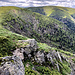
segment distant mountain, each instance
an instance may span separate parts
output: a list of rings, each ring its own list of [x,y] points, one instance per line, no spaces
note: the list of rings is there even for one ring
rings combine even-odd
[[[75,9],[73,8],[62,7],[56,6],[47,6],[43,7],[36,7],[28,8],[34,12],[37,12],[41,14],[45,15],[49,17],[51,17],[60,21],[68,26],[71,30],[75,32]]]

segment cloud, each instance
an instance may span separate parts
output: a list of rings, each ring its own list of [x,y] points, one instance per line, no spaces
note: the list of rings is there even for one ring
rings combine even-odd
[[[53,5],[54,6],[58,6],[71,7],[75,8],[75,0],[0,0],[0,6],[12,6],[25,7],[31,7],[44,6],[48,6]]]
[[[9,2],[9,0],[0,0],[1,1],[5,2]]]

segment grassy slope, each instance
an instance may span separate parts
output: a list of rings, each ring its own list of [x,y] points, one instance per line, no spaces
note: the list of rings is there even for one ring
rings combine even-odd
[[[17,47],[16,42],[19,40],[26,40],[28,38],[21,35],[14,33],[5,29],[0,25],[0,57],[7,56],[12,54],[11,51],[12,50],[13,50]]]
[[[71,15],[75,13],[75,9],[74,8],[68,8],[68,7],[60,7],[60,6],[44,6],[44,7],[31,7],[26,9],[31,9],[32,11],[35,11],[35,12],[38,11],[39,12],[37,9],[41,10],[46,13],[47,16],[51,15],[53,11],[56,11],[54,9],[59,9],[62,10],[70,14],[69,15]],[[45,10],[43,11],[43,9]],[[36,10],[36,11],[35,11]]]
[[[75,13],[75,9],[73,8],[64,7],[54,6],[49,6],[47,7],[43,7],[45,12],[47,15],[47,16],[51,15],[52,12],[56,10],[53,9],[57,9],[56,8],[64,11],[68,13],[70,14],[68,15],[71,15]]]
[[[8,7],[2,6],[4,7],[0,7],[0,11],[1,9],[0,14],[0,23],[2,20],[4,12],[6,13],[12,9],[19,9],[18,7],[10,6],[6,6]],[[14,11],[15,10],[13,10],[13,11]]]
[[[35,12],[37,12],[41,14],[51,17],[60,21],[67,25],[71,30],[75,31],[75,9],[73,8],[62,7],[56,6],[47,6],[43,7],[39,7],[29,8],[27,8]],[[40,12],[40,10],[41,10],[41,11]],[[43,14],[43,13],[44,13],[45,14]]]
[[[65,11],[63,12],[69,14],[67,15],[71,17],[72,14],[75,14],[75,9],[73,8],[64,7],[56,6],[46,6],[44,7],[35,7],[31,8],[31,7],[27,9],[33,10],[31,11],[39,12],[40,13],[39,9],[40,11],[41,9],[41,15],[42,13],[42,12],[46,14],[44,15],[50,16],[52,13],[58,11],[54,9],[60,9],[58,10],[62,11],[60,10]],[[63,17],[68,17],[64,15]],[[60,13],[59,11],[58,15]]]
[[[16,47],[16,42],[19,40],[26,40],[27,38],[27,37],[14,33],[4,28],[1,23],[3,20],[3,18],[5,14],[3,13],[6,13],[12,9],[20,9],[16,7],[0,7],[0,11],[1,9],[0,14],[0,57],[7,56],[12,54],[11,51],[12,50],[16,48],[17,46]]]

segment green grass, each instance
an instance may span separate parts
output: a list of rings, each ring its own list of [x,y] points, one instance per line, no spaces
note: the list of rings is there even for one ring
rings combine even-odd
[[[40,72],[41,75],[61,75],[58,71],[52,70],[51,71],[48,67],[42,66],[38,66],[40,67],[36,67],[36,69],[39,73]]]
[[[71,15],[75,13],[75,9],[73,8],[64,7],[56,6],[47,6],[43,7],[44,11],[47,15],[48,16],[52,14],[52,12],[56,11],[53,9],[59,9],[70,14]]]
[[[15,9],[18,10],[19,8],[18,7],[10,6],[4,6],[0,7],[1,12],[0,10],[0,23],[2,21],[4,13],[6,13],[10,11],[11,10],[13,10],[13,12],[17,13],[17,11],[15,11]]]
[[[11,55],[11,49],[15,49],[16,44],[11,40],[3,36],[0,36],[0,57],[7,56],[7,55]]]
[[[71,74],[71,70],[69,66],[71,66],[67,64],[69,63],[61,63],[59,60],[60,71],[62,74],[63,75],[67,75]]]
[[[69,57],[72,56],[70,57],[74,57],[75,54],[71,53],[72,52],[65,51],[61,49],[59,49],[55,47],[48,46],[48,45],[44,43],[39,43],[38,41],[37,45],[38,43],[39,50],[44,50],[45,52],[49,52],[51,50],[59,51],[60,53],[64,54],[64,56]]]
[[[39,50],[44,50],[45,52],[49,52],[51,48],[51,47],[44,43],[38,43]]]
[[[4,28],[0,25],[0,36],[4,36],[11,39],[12,40],[20,40],[25,39],[26,40],[28,38],[23,36],[10,31]]]
[[[25,75],[38,75],[38,73],[37,72],[33,70],[28,67],[25,67]]]
[[[75,58],[74,58],[72,60],[75,64]]]
[[[47,16],[48,16],[54,11],[53,8],[54,7],[45,7],[43,8]]]
[[[28,38],[23,36],[12,32],[10,32],[15,30],[17,29],[18,33],[19,31],[21,35],[22,32],[24,33],[29,37],[34,38],[38,41],[42,41],[41,40],[49,42],[46,40],[48,39],[51,45],[55,47],[52,48],[45,44],[44,43],[42,47],[42,44],[37,44],[41,47],[39,48],[42,49],[43,51],[43,49],[48,52],[51,48],[53,50],[57,50],[57,48],[59,48],[60,43],[62,46],[66,46],[63,48],[67,49],[70,48],[70,44],[69,43],[73,42],[71,41],[75,42],[72,40],[67,37],[67,35],[69,36],[70,35],[70,37],[71,39],[71,37],[70,33],[69,35],[69,30],[67,30],[67,26],[57,20],[55,20],[55,19],[44,16],[38,13],[34,13],[26,9],[19,8],[15,7],[1,7],[1,9],[3,8],[2,12],[3,11],[4,13],[4,9],[7,10],[7,11],[8,13],[5,12],[2,16],[3,16],[3,19],[0,25],[0,36],[3,36],[13,41],[13,42],[17,42],[19,40],[25,40]],[[30,18],[31,20],[34,15],[35,17],[35,19],[39,21],[39,25],[38,23],[35,31],[34,29],[34,26],[31,21]],[[23,44],[21,43],[17,45],[25,47],[24,46],[28,44]],[[57,32],[52,34],[51,30],[50,32],[51,28],[54,32]],[[38,32],[39,28],[40,29],[42,33],[39,33]],[[8,30],[7,30],[2,27],[6,27]],[[43,33],[45,30],[46,32],[47,33]],[[66,54],[70,54],[68,53],[66,52]],[[9,10],[11,11],[8,12],[8,10]],[[50,31],[47,32],[47,30],[48,30]],[[28,15],[29,17],[29,18],[27,17]],[[56,24],[57,28],[55,26]],[[66,30],[63,29],[66,28]],[[11,31],[8,31],[9,29]],[[30,36],[29,34],[30,32]],[[71,51],[70,49],[69,51]],[[18,12],[20,13],[17,13]],[[22,15],[23,14],[25,15]],[[28,26],[25,26],[26,25]],[[42,34],[42,37],[41,35]]]
[[[11,55],[12,55],[11,50],[15,50],[15,49],[17,46],[17,44],[16,44],[18,40],[26,40],[27,38],[27,37],[14,33],[5,29],[0,25],[0,57]]]
[[[41,12],[42,15],[42,12],[45,12],[46,15],[49,16],[54,12],[56,12],[55,8],[56,9],[59,9],[61,12],[61,10],[69,14],[70,15],[74,14],[75,13],[75,9],[73,8],[64,7],[56,6],[43,6],[45,7],[40,7],[28,8],[35,12],[37,11],[37,12],[41,11],[39,9],[40,9],[44,10],[42,11]]]
[[[31,62],[30,60],[26,60],[25,62],[24,60],[25,71],[25,75],[38,75],[38,73],[36,71],[32,70],[33,65],[34,66]],[[28,64],[30,66],[25,66]]]
[[[49,18],[45,16],[41,15],[38,13],[33,13],[30,11],[29,10],[16,7],[1,7],[1,9],[4,13],[5,10],[7,10],[7,12],[12,12],[10,13],[6,13],[6,12],[1,16],[3,16],[3,20],[0,25],[0,36],[3,36],[7,38],[13,40],[11,41],[17,42],[19,40],[25,40],[28,38],[21,35],[14,33],[10,31],[7,31],[10,30],[14,30],[16,25],[17,29],[18,30],[24,33],[30,32],[28,33],[31,33],[31,36],[29,34],[29,37],[35,38],[37,41],[41,41],[40,38],[43,39],[40,37],[46,38],[43,40],[46,41],[47,39],[50,40],[51,43],[49,43],[55,47],[51,48],[48,46],[49,45],[43,44],[43,48],[41,43],[40,45],[39,43],[40,49],[43,49],[48,52],[50,49],[54,50],[58,50],[57,49],[61,43],[62,46],[65,46],[65,49],[71,48],[70,47],[70,44],[69,44],[71,41],[72,40],[68,38],[67,39],[67,34],[68,36],[70,35],[70,37],[71,39],[71,36],[69,33],[69,29],[68,31],[67,28],[67,26],[57,20],[53,19],[54,18]],[[35,16],[35,19],[39,21],[39,25],[38,23],[37,28],[35,31],[34,28],[34,27],[31,21],[29,20],[32,19],[32,16]],[[44,30],[46,30],[46,33],[42,33],[40,34],[39,32],[38,34],[38,30],[39,28],[41,31]],[[57,31],[54,31],[58,33],[52,34],[53,33],[49,31],[48,33],[47,30],[51,30],[52,29]],[[60,8],[60,7],[58,8],[65,11],[68,9]],[[7,27],[7,28],[9,30],[6,30],[5,28],[4,30],[3,26],[6,27]],[[48,7],[53,9],[57,7]],[[28,28],[25,27],[25,25],[28,25]],[[29,16],[30,15],[30,19],[26,16]],[[70,54],[66,52],[65,52],[65,54]],[[55,28],[55,24],[57,27],[58,28]],[[66,30],[64,30],[64,26],[66,29]],[[19,44],[22,46],[23,46],[23,44]],[[23,29],[25,31],[22,31]],[[43,35],[41,37],[41,34]],[[25,43],[24,47],[26,45]],[[73,39],[72,41],[74,42]],[[68,50],[71,51],[70,49]],[[20,13],[17,13],[18,12]],[[25,15],[22,15],[23,14]]]
[[[51,17],[60,21],[68,26],[71,30],[75,31],[74,28],[75,30],[75,18],[73,17],[75,14],[75,9],[73,8],[64,7],[56,6],[46,6],[42,7],[39,7],[27,8],[30,9],[34,12],[38,12],[39,13],[46,16]],[[42,11],[38,10],[41,9],[42,9]],[[45,14],[43,14],[43,13],[44,13]]]

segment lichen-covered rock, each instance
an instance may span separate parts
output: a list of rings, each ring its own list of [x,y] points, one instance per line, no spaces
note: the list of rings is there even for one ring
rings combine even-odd
[[[20,57],[20,59],[24,60],[22,59],[24,59],[23,50],[17,49],[13,52],[13,55]]]
[[[27,40],[20,40],[19,43],[25,43],[23,42],[29,43],[24,47],[22,47],[18,49],[14,50],[13,55],[15,55],[19,57],[23,60],[25,57],[23,54],[25,54],[30,58],[32,54],[31,53],[36,51],[38,48],[37,41],[36,43],[35,39],[29,39]]]
[[[48,61],[50,61],[53,65],[54,63],[53,59],[54,60],[59,60],[62,64],[62,60],[61,55],[60,53],[55,51],[55,50],[51,51],[46,55]],[[63,56],[63,58],[64,58],[64,57]]]
[[[49,53],[46,55],[48,62],[49,60],[52,64],[53,66],[54,64],[54,62],[51,54]]]
[[[25,47],[24,48],[26,54],[30,54],[32,51],[36,51],[38,47],[37,42],[36,43],[35,39],[31,39],[24,41],[29,43],[30,44]]]
[[[35,50],[38,48],[37,43],[38,42],[34,39],[30,39],[26,40],[21,40],[18,42],[25,42],[30,43],[25,47],[31,47]]]
[[[35,56],[35,60],[36,62],[41,64],[45,62],[45,58],[43,57],[45,57],[43,52],[39,51],[38,51]]]
[[[16,56],[6,56],[8,57],[4,57],[0,59],[1,63],[0,68],[0,75],[25,75],[25,71],[24,66],[20,58]]]

